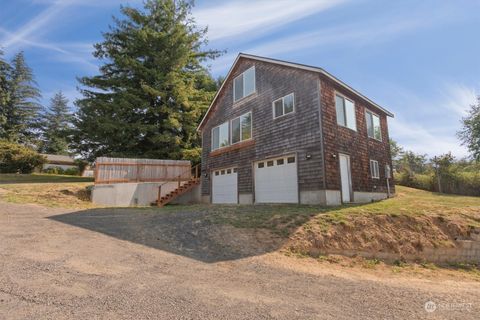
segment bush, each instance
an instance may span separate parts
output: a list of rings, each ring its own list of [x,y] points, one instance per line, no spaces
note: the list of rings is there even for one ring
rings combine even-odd
[[[32,172],[35,168],[40,166],[45,163],[46,159],[35,151],[27,147],[14,143],[3,140],[0,140],[0,173],[18,173],[27,174]]]
[[[65,175],[69,175],[78,176],[79,174],[79,169],[77,168],[68,168],[70,169],[66,169],[64,172]]]
[[[48,174],[64,174],[64,170],[60,167],[49,167],[45,169],[41,172]]]

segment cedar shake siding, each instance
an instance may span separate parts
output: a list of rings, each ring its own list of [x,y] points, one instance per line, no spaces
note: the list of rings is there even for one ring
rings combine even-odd
[[[366,201],[383,197],[387,192],[385,173],[385,164],[391,164],[387,119],[391,114],[351,88],[346,88],[337,79],[317,71],[313,67],[285,65],[269,59],[241,54],[232,68],[205,117],[199,127],[202,134],[202,185],[201,190],[203,201],[211,202],[212,176],[214,170],[236,167],[238,175],[238,191],[240,203],[255,203],[254,162],[286,155],[296,155],[299,203],[339,204],[341,185],[339,163],[339,153],[348,154],[351,160],[351,181],[354,201]],[[251,111],[252,135],[251,139],[212,151],[212,128],[242,115]],[[337,125],[335,99],[336,91],[355,102],[356,131]],[[255,67],[256,92],[233,103],[233,79],[253,66]],[[273,101],[294,92],[294,112],[275,118],[273,112]],[[366,108],[380,117],[382,142],[368,137],[365,113]],[[380,179],[372,179],[370,171],[370,160],[377,160],[379,164]],[[390,181],[390,192],[394,192],[394,185]]]
[[[319,122],[318,75],[314,73],[266,63],[244,59],[233,71],[230,79],[226,80],[224,92],[217,99],[215,109],[202,130],[202,171],[203,175],[202,188],[202,195],[210,195],[210,176],[212,170],[221,168],[238,167],[238,188],[239,194],[253,194],[253,162],[282,155],[297,154],[299,190],[317,190],[322,188],[323,175],[322,164],[321,137]],[[212,128],[250,111],[252,112],[252,141],[245,146],[234,150],[230,150],[234,145],[211,152],[211,132]],[[255,65],[256,83],[256,93],[233,104],[233,78]],[[272,101],[294,92],[294,112],[275,119],[273,115]],[[310,159],[306,160],[307,153],[311,155]],[[209,177],[204,177],[207,172]]]

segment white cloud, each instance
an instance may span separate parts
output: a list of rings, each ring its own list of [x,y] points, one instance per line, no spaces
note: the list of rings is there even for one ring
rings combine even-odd
[[[443,94],[445,103],[442,105],[446,108],[450,110],[455,112],[458,116],[465,116],[471,105],[475,104],[477,100],[477,96],[480,94],[474,88],[463,85],[457,84],[447,85],[444,93]]]
[[[198,24],[209,28],[208,39],[215,40],[237,36],[248,33],[250,39],[278,27],[317,13],[338,5],[347,0],[261,0],[247,3],[243,1],[224,2],[213,6],[194,10],[194,15]]]

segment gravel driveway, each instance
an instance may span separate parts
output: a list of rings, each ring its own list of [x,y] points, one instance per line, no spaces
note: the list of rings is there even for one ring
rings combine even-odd
[[[312,268],[300,264],[299,259],[290,258],[274,252],[278,244],[272,243],[258,252],[251,248],[242,251],[242,239],[237,240],[234,233],[208,223],[206,217],[183,213],[156,214],[143,210],[109,210],[70,212],[30,205],[19,205],[0,203],[0,319],[338,319],[399,319],[416,318],[439,319],[477,319],[480,312],[480,282],[415,279],[363,275],[356,272],[340,271],[335,266]],[[428,300],[436,302],[437,310],[428,314],[423,307]]]

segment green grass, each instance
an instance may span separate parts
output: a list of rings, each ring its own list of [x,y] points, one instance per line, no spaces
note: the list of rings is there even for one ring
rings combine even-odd
[[[472,226],[480,226],[480,197],[473,197],[441,194],[400,186],[396,186],[397,193],[395,197],[382,201],[365,204],[356,204],[333,207],[310,206],[304,205],[241,205],[237,206],[217,205],[200,205],[188,206],[170,205],[158,210],[165,212],[187,211],[194,212],[206,212],[211,220],[215,223],[231,225],[238,228],[263,228],[268,229],[281,236],[288,236],[294,230],[301,226],[305,229],[312,228],[311,222],[325,231],[331,226],[339,224],[348,225],[351,217],[357,215],[375,215],[410,216],[429,215],[447,219],[454,217],[465,220]]]
[[[92,182],[95,180],[91,177],[84,177],[65,175],[43,174],[0,174],[0,184],[8,184],[31,183],[56,183],[79,182]]]

